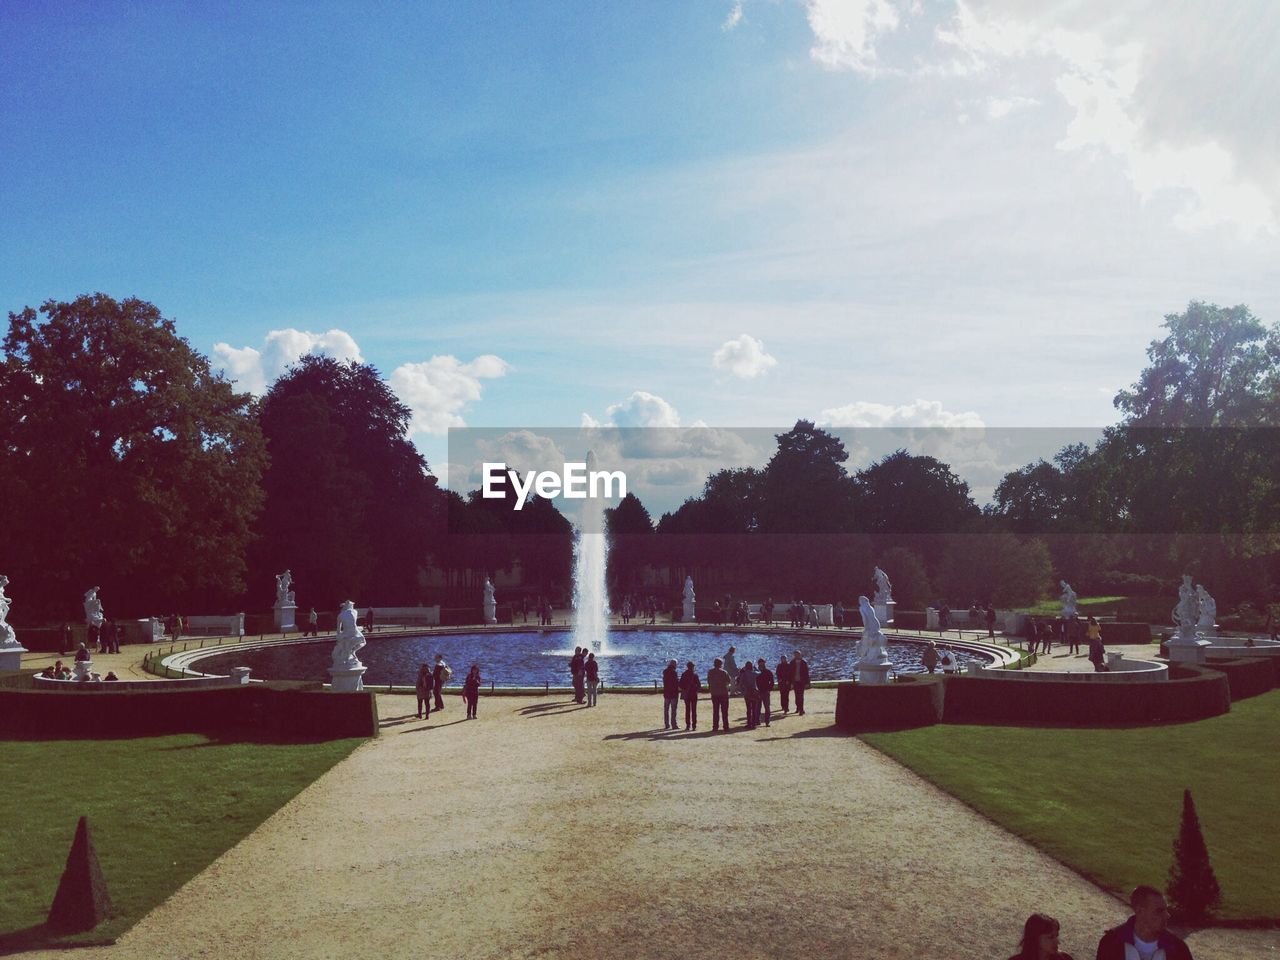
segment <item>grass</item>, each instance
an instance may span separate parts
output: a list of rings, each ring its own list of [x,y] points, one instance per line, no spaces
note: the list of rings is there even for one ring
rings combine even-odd
[[[1183,787],[1192,789],[1212,862],[1223,893],[1223,919],[1280,919],[1280,885],[1275,884],[1275,865],[1280,859],[1280,833],[1275,830],[1275,790],[1280,781],[1280,753],[1275,749],[1280,723],[1280,690],[1232,704],[1230,714],[1190,724],[1125,729],[1037,728],[942,725],[893,733],[864,734],[863,739],[1008,829],[1109,890],[1124,894],[1139,883],[1166,884],[1179,822]]]
[[[1115,616],[1128,598],[1123,596],[1078,597],[1077,606],[1082,615]],[[1061,598],[1043,599],[1031,607],[1020,608],[1020,611],[1034,616],[1055,617],[1061,613]]]
[[[101,942],[114,939],[270,816],[273,812],[364,741],[356,739],[298,744],[220,742],[198,734],[136,739],[56,741],[0,741],[0,807],[12,815],[11,829],[0,832],[0,862],[5,880],[5,896],[0,898],[0,953],[24,947]],[[43,928],[81,813],[88,816],[94,844],[117,915],[86,934],[51,939]]]

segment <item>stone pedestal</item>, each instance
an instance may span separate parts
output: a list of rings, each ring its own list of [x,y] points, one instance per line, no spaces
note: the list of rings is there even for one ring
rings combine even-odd
[[[1218,626],[1216,623],[1211,625],[1199,624],[1196,629],[1199,635],[1208,640],[1215,641],[1218,639]]]
[[[882,685],[890,683],[889,674],[893,667],[892,661],[885,661],[872,662],[860,661],[855,665],[859,683],[870,685]]]
[[[363,664],[338,668],[330,668],[331,682],[331,691],[336,692],[356,692],[364,690],[362,678],[367,669]]]
[[[1180,627],[1177,634],[1166,644],[1170,661],[1177,663],[1195,663],[1204,664],[1206,657],[1206,651],[1211,645],[1210,641],[1202,639],[1194,632],[1195,628]]]
[[[497,623],[496,610],[496,601],[490,601],[486,600],[483,605],[483,611],[484,623],[489,624],[493,624]]]
[[[690,599],[684,599],[681,620],[686,623],[696,622],[696,618],[695,601]]]
[[[73,679],[78,680],[88,680],[92,671],[92,661],[87,660],[83,661],[74,661],[73,666]]]
[[[234,683],[238,685],[248,685],[250,678],[251,668],[244,666],[237,666],[231,668],[229,672],[231,678]]]
[[[873,604],[874,609],[882,627],[888,626],[894,624],[894,610],[896,606],[896,601],[890,600],[886,602],[877,602]]]
[[[29,651],[25,648],[17,644],[10,646],[11,645],[0,646],[0,671],[15,671],[21,669],[21,655]]]
[[[297,608],[296,604],[288,603],[281,605],[277,605],[273,608],[275,617],[275,625],[278,631],[283,632],[293,631],[297,629],[296,622],[296,612]]]

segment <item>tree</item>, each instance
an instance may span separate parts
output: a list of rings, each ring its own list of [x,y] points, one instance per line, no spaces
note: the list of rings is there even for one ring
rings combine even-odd
[[[758,528],[763,533],[841,533],[854,531],[855,486],[843,467],[848,458],[844,444],[836,437],[806,420],[799,420],[790,431],[777,435],[778,448],[762,472]]]
[[[964,529],[981,515],[971,496],[968,484],[955,475],[949,466],[933,457],[912,455],[899,449],[856,475],[859,526],[871,534],[954,533]]]
[[[245,555],[263,499],[264,442],[247,394],[237,393],[151,304],[134,298],[119,301],[100,293],[10,313],[0,377],[0,519],[10,545],[7,573],[22,587],[22,615],[79,619],[79,599],[87,588],[100,585],[109,614],[135,616],[179,609],[225,607],[244,589]]]
[[[275,382],[261,403],[260,420],[272,460],[263,482],[267,496],[260,549],[255,552],[254,583],[266,587],[270,574],[288,568],[295,574],[300,604],[330,608],[347,598],[363,604],[406,603],[420,598],[419,576],[433,550],[441,550],[447,503],[425,461],[406,436],[411,413],[369,364],[340,362],[330,357],[306,356]]]
[[[914,551],[901,547],[892,547],[884,552],[883,557],[876,563],[891,577],[893,597],[903,609],[916,609],[932,600],[932,590],[923,561]],[[874,590],[874,585],[869,582],[863,590],[869,598],[874,595],[867,590]]]
[[[1191,792],[1188,788],[1184,793],[1182,814],[1179,833],[1173,845],[1173,862],[1170,870],[1168,892],[1175,913],[1182,918],[1199,921],[1206,919],[1221,902],[1221,892],[1212,867]]]
[[[1017,606],[1034,603],[1043,596],[1052,583],[1052,566],[1048,549],[1040,539],[1022,539],[1007,533],[998,532],[977,536],[947,536],[936,578],[937,589],[952,602],[989,602],[1002,607]]]
[[[606,528],[610,546],[608,558],[611,589],[616,594],[624,594],[640,585],[645,566],[653,560],[652,544],[654,532],[651,516],[640,500],[632,493],[628,493],[616,507],[605,510]]]

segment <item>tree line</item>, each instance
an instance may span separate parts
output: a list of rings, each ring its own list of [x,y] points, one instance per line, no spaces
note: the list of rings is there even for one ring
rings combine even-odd
[[[0,570],[13,580],[17,623],[79,617],[78,597],[90,586],[100,586],[114,616],[268,608],[273,574],[291,568],[301,603],[324,609],[349,596],[364,604],[465,603],[488,573],[520,565],[528,592],[564,597],[569,587],[573,532],[552,502],[535,498],[523,509],[442,488],[407,436],[410,413],[372,366],[307,355],[258,398],[236,391],[151,303],[96,294],[10,313],[0,366],[0,520],[7,545]],[[848,453],[840,439],[804,419],[780,435],[766,466],[714,472],[699,494],[655,521],[633,494],[608,513],[613,594],[659,592],[691,572],[706,589],[733,588],[808,600],[852,599],[866,590],[872,565],[889,570],[899,601],[918,605],[936,596],[1010,604],[1035,601],[1062,575],[1083,591],[1158,592],[1188,565],[1227,600],[1267,596],[1280,573],[1277,404],[1280,393],[1280,335],[1246,310],[1192,303],[1184,314],[1169,316],[1137,382],[1115,399],[1122,418],[1093,448],[1074,446],[1006,475],[985,510],[945,462],[899,450],[860,470],[847,470]]]

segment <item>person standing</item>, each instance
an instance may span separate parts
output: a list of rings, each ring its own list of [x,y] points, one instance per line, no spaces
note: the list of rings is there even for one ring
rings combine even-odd
[[[928,673],[934,674],[939,662],[939,656],[936,645],[936,642],[931,640],[928,643],[922,657],[922,663]]]
[[[685,705],[685,730],[697,730],[697,710],[698,696],[702,689],[701,682],[696,671],[694,661],[688,661],[685,671],[679,682],[679,689]]]
[[[472,719],[477,718],[477,710],[479,691],[482,680],[478,664],[473,664],[464,682],[463,689],[463,694],[467,710],[466,719]]]
[[[739,669],[736,663],[735,652],[736,654],[736,647],[731,645],[723,659],[724,668],[730,677],[730,696],[738,695],[739,691],[738,678]]]
[[[433,674],[433,688],[436,711],[444,710],[443,690],[445,685],[452,676],[452,671],[446,662],[442,654],[438,653],[435,658],[435,662]]]
[[[801,716],[805,715],[804,704],[804,691],[809,686],[810,680],[809,666],[798,649],[793,655],[792,664],[792,681],[796,704],[796,715]]]
[[[707,672],[707,685],[710,693],[713,710],[713,731],[719,731],[722,718],[725,731],[729,730],[728,710],[730,679],[728,672],[723,669],[723,662],[720,658],[716,658],[712,669]]]
[[[761,657],[757,662],[758,668],[756,678],[756,684],[759,699],[757,707],[757,720],[762,714],[765,727],[771,726],[771,697],[775,681],[774,675],[768,668],[765,658]]]
[[[1167,930],[1170,913],[1163,894],[1152,886],[1140,885],[1134,889],[1130,897],[1130,903],[1133,913],[1126,922],[1106,932],[1098,944],[1096,960],[1125,960],[1129,958],[1169,960],[1193,960],[1191,952],[1184,941]]]
[[[424,718],[429,719],[430,715],[432,696],[434,688],[434,675],[430,666],[426,663],[421,663],[415,683],[415,689],[417,701],[417,718]]]
[[[588,653],[584,666],[584,671],[586,687],[586,702],[589,707],[597,706],[597,692],[599,685],[599,664],[596,660],[594,653]]]
[[[308,619],[308,634],[313,637],[318,636],[318,615],[316,610],[313,605],[309,610]]]
[[[663,713],[664,721],[664,729],[677,729],[677,716],[678,706],[681,689],[681,679],[678,674],[677,660],[671,659],[662,674],[664,703]]]
[[[776,667],[775,677],[780,698],[781,711],[785,714],[790,712],[790,695],[792,684],[792,666],[788,661],[784,652]]]
[[[989,601],[986,605],[984,615],[989,639],[995,639],[994,629],[996,621],[996,613],[992,604]]]
[[[583,649],[575,646],[575,652],[570,665],[574,695],[574,702],[580,704],[585,703],[585,683],[584,670],[585,658]]]
[[[1095,630],[1096,624],[1090,624],[1087,644],[1089,661],[1093,664],[1095,672],[1103,672],[1105,668],[1105,651],[1100,629]]]
[[[753,664],[748,660],[739,671],[737,681],[739,690],[743,699],[746,712],[746,729],[754,729],[758,724],[760,703]]]

